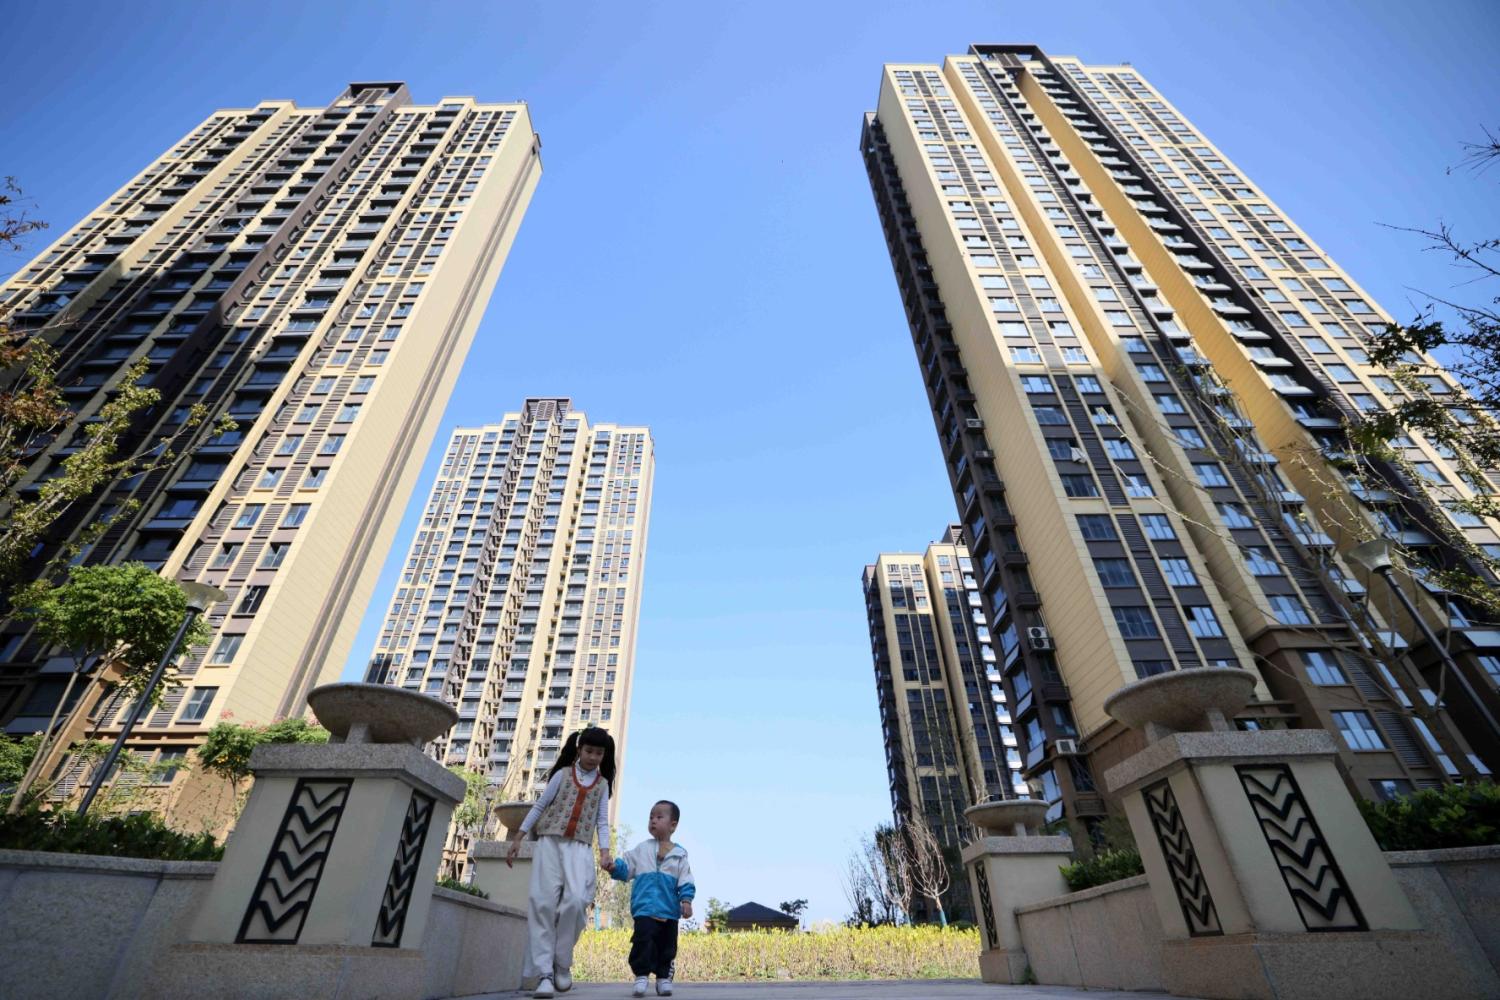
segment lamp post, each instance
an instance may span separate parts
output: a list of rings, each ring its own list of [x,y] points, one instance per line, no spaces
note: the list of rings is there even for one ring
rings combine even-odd
[[[194,619],[214,604],[227,598],[227,593],[215,587],[191,581],[177,581],[187,598],[187,610],[176,634],[137,699],[118,737],[103,761],[77,810],[77,814],[81,816],[85,814],[105,782],[129,737],[150,703],[152,694],[159,683],[167,666],[173,659],[182,640]]]
[[[1457,680],[1492,732],[1500,736],[1500,725],[1474,689],[1450,653],[1393,577],[1393,563],[1390,538],[1379,537],[1363,543],[1348,552],[1348,557],[1372,574],[1382,577],[1409,616],[1416,624],[1431,647],[1438,653],[1445,667]]]

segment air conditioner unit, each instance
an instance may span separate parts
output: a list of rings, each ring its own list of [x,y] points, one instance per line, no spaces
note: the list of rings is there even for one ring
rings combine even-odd
[[[984,428],[984,421],[980,418],[966,418],[965,423],[967,429],[974,430],[978,430]]]
[[[1059,756],[1076,756],[1079,752],[1076,739],[1057,739],[1053,745],[1054,755]]]
[[[1054,648],[1052,638],[1047,628],[1040,626],[1028,627],[1028,641],[1031,649],[1037,651],[1048,651]]]

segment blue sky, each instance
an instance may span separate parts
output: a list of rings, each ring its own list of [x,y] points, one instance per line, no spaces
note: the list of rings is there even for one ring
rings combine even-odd
[[[545,172],[442,425],[491,421],[529,394],[570,394],[592,419],[650,424],[658,458],[621,817],[639,834],[653,799],[675,798],[703,897],[769,904],[806,896],[813,920],[845,914],[838,873],[857,836],[890,815],[859,574],[880,550],[919,551],[954,516],[934,432],[856,145],[862,112],[873,106],[883,61],[938,61],[976,41],[1025,41],[1096,62],[1131,61],[1387,307],[1404,316],[1411,289],[1475,296],[1413,238],[1377,225],[1452,221],[1477,235],[1500,233],[1499,175],[1444,174],[1495,119],[1500,5],[1488,3],[958,3],[954,2],[760,3],[70,3],[8,5],[0,126],[0,174],[15,175],[56,228],[72,224],[215,108],[274,98],[326,104],[352,79],[405,79],[419,103],[454,95],[529,102],[542,141]],[[360,673],[437,463],[430,459],[379,582],[346,675]]]

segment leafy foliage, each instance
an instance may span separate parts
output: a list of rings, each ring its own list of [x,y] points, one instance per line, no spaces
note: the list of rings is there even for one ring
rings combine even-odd
[[[1132,848],[1099,850],[1092,857],[1059,867],[1070,891],[1077,891],[1144,874],[1140,853]]]
[[[790,901],[784,901],[779,905],[779,909],[784,913],[796,919],[800,919],[802,914],[806,909],[808,905],[808,900],[804,898],[800,898]]]
[[[475,886],[464,883],[454,877],[442,877],[435,882],[438,887],[461,892],[488,900],[489,894]]]
[[[707,915],[705,919],[705,929],[714,932],[724,931],[727,927],[728,912],[731,908],[731,904],[725,903],[714,897],[710,897],[707,902]]]
[[[209,834],[188,835],[169,828],[154,814],[144,813],[122,816],[103,816],[95,812],[81,817],[70,811],[44,813],[29,809],[14,815],[0,816],[0,848],[165,860],[220,860],[224,851]]]
[[[158,662],[168,650],[188,610],[186,594],[176,582],[163,578],[143,563],[73,567],[63,585],[53,586],[41,579],[21,590],[16,601],[20,616],[34,621],[38,634],[70,651],[80,665],[95,657],[122,662],[126,667],[122,683],[133,695],[140,693]],[[185,634],[181,649],[208,642],[212,632],[199,617]],[[155,702],[170,682],[154,691]]]
[[[1449,784],[1439,788],[1425,789],[1384,802],[1359,801],[1358,805],[1379,846],[1386,851],[1421,850],[1500,844],[1500,788],[1488,781],[1467,784]]]
[[[289,718],[262,726],[222,721],[211,729],[196,752],[199,763],[205,771],[220,776],[230,783],[235,795],[237,811],[241,794],[240,784],[250,773],[249,765],[251,754],[258,745],[284,743],[319,744],[328,742],[329,733],[323,727],[311,724],[302,718]]]
[[[0,739],[0,785],[11,785],[20,781],[41,743],[42,733],[33,733],[19,740]]]

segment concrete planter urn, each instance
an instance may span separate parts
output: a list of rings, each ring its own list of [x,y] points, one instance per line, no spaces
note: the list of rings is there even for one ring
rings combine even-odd
[[[1250,671],[1234,668],[1195,668],[1175,671],[1146,678],[1126,685],[1105,700],[1104,709],[1111,717],[1131,728],[1144,731],[1151,742],[1171,732],[1226,731],[1232,728],[1229,720],[1253,698],[1257,678]]]
[[[528,801],[506,801],[495,804],[492,809],[494,815],[505,829],[507,837],[519,828],[532,807],[533,803]]]
[[[965,814],[969,821],[982,829],[990,836],[1017,836],[1038,835],[1040,828],[1044,822],[1048,806],[1046,802],[1032,799],[992,799],[967,808]]]
[[[407,744],[418,747],[446,733],[457,722],[458,714],[454,708],[437,699],[385,685],[361,683],[335,683],[314,688],[306,699],[320,723],[330,731],[332,743],[368,744]]]

